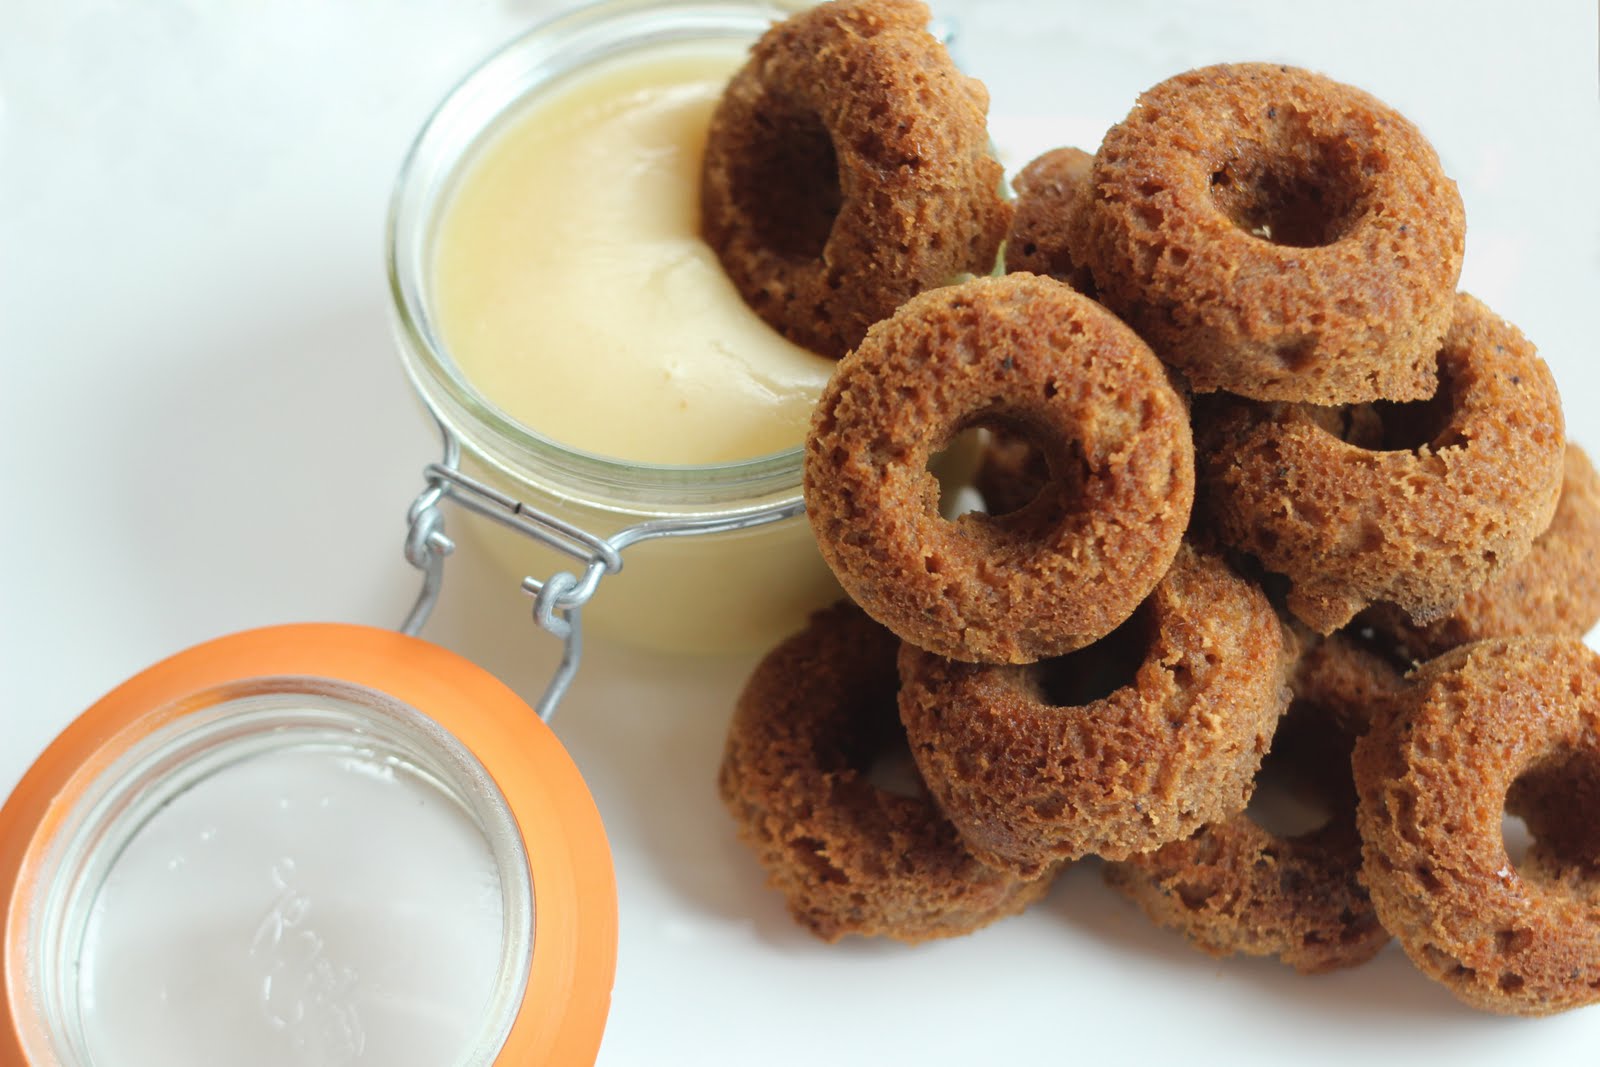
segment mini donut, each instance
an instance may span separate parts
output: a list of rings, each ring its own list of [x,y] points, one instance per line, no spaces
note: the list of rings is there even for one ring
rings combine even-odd
[[[1493,637],[1541,634],[1584,636],[1600,619],[1600,478],[1582,450],[1570,442],[1566,446],[1562,486],[1551,525],[1535,539],[1528,554],[1467,595],[1447,617],[1423,626],[1412,625],[1402,612],[1390,605],[1375,605],[1359,618],[1383,632],[1411,657],[1427,659],[1464,644]]]
[[[1108,311],[1061,283],[1027,274],[973,280],[917,296],[871,330],[860,348],[840,363],[816,407],[806,445],[803,482],[806,507],[823,556],[854,601],[902,638],[941,655],[969,661],[1029,662],[1081,647],[1110,632],[1130,615],[1165,573],[1178,549],[1193,500],[1193,447],[1186,406],[1147,347]],[[926,465],[959,431],[973,425],[998,426],[1026,438],[1044,453],[1054,480],[1025,507],[1008,515],[966,514],[951,522],[938,515],[938,488]]]
[[[1023,880],[975,861],[927,796],[912,798],[882,790],[866,779],[873,760],[896,740],[897,639],[847,603],[814,614],[806,629],[780,644],[755,668],[738,701],[719,775],[719,792],[774,886],[784,894],[794,919],[823,940],[833,942],[850,933],[912,942],[962,934],[1019,911],[1046,892],[1050,879]]]
[[[1075,227],[1079,210],[1088,198],[1088,180],[1094,156],[1075,148],[1065,147],[1052,150],[1032,161],[1020,171],[1012,183],[1016,195],[1013,219],[1004,248],[1004,262],[1007,273],[1026,272],[1053,277],[1092,297],[1095,293],[1092,275],[1073,253]]]
[[[836,359],[858,344],[868,327],[915,294],[966,273],[991,273],[1012,209],[1002,196],[1003,167],[992,157],[986,127],[987,91],[979,81],[962,75],[927,29],[928,8],[911,0],[840,0],[819,5],[773,26],[754,46],[750,59],[732,78],[713,115],[702,170],[702,233],[746,302],[768,323],[796,343]]]
[[[1576,638],[1539,636],[1491,640],[1460,647],[1420,667],[1392,714],[1381,717],[1355,748],[1354,767],[1359,797],[1358,826],[1365,843],[1363,875],[1379,917],[1418,967],[1472,1007],[1506,1014],[1545,1015],[1600,1001],[1600,850],[1592,804],[1600,793],[1600,660]],[[1529,862],[1513,864],[1502,835],[1502,810],[1513,804],[1507,793],[1515,794],[1537,839]]]
[[[905,644],[900,653],[900,712],[917,766],[933,795],[975,856],[988,864],[1028,875],[1091,853],[1115,860],[1171,842],[1242,810],[1278,717],[1287,703],[1288,637],[1264,595],[1217,560],[1185,545],[1143,609],[1109,638],[1059,661],[1022,667],[958,663]],[[1133,680],[1114,687],[1120,666]]]
[[[1245,811],[1205,827],[1185,839],[1104,867],[1105,882],[1131,899],[1157,924],[1178,929],[1198,948],[1217,957],[1237,953],[1275,957],[1302,973],[1320,973],[1358,965],[1372,958],[1389,940],[1359,879],[1362,864],[1361,841],[1355,826],[1356,798],[1349,760],[1354,738],[1336,724],[1344,717],[1309,689],[1296,689],[1294,702],[1279,725],[1260,776],[1276,775],[1323,803],[1329,816],[1325,824],[1288,837],[1268,830]]]
[[[1334,631],[1370,603],[1393,602],[1418,623],[1429,623],[1453,610],[1462,597],[1523,556],[1551,520],[1562,479],[1564,436],[1560,399],[1550,372],[1521,332],[1464,293],[1457,300],[1455,318],[1438,354],[1440,391],[1419,410],[1379,405],[1386,438],[1380,451],[1342,439],[1328,427],[1327,413],[1308,406],[1223,401],[1196,411],[1204,501],[1220,537],[1291,581],[1287,607],[1320,634]],[[1414,449],[1405,432],[1432,434]]]
[[[1433,148],[1407,119],[1364,92],[1301,69],[1268,64],[1210,66],[1175,76],[1144,93],[1125,121],[1108,132],[1092,166],[1081,251],[1102,301],[1138,331],[1164,360],[1183,371],[1196,392],[1226,391],[1258,399],[1332,404],[1425,398],[1434,392],[1434,353],[1448,326],[1464,248],[1464,211],[1456,186],[1443,173]]]

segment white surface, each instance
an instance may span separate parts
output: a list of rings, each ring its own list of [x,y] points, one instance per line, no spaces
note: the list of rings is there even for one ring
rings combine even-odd
[[[431,782],[406,767],[356,753],[355,749],[279,748],[225,767],[173,799],[145,823],[118,858],[94,904],[85,938],[80,984],[88,1050],[98,1063],[131,1067],[331,1067],[363,1062],[395,1067],[443,1067],[484,1028],[501,960],[504,925],[500,876],[487,840],[463,809]]]
[[[70,0],[6,0],[0,14],[0,428],[6,457],[5,592],[0,595],[0,790],[7,790],[48,740],[103,691],[165,654],[226,631],[287,620],[336,619],[391,625],[415,589],[399,553],[405,507],[436,447],[390,351],[379,241],[388,184],[407,141],[433,102],[474,59],[553,4],[377,0],[132,4]],[[1455,1064],[1578,1061],[1600,1044],[1600,1009],[1529,1024],[1475,1015],[1414,973],[1397,950],[1347,974],[1304,980],[1271,961],[1210,961],[1103,889],[1092,863],[1075,868],[1041,907],[970,938],[911,949],[876,942],[823,946],[794,928],[732,832],[711,785],[729,708],[748,662],[674,662],[597,646],[556,726],[593,786],[615,848],[621,899],[621,954],[603,1064],[1130,1062],[1396,1062],[1447,1054]],[[1563,388],[1572,438],[1600,447],[1600,377],[1593,324],[1600,284],[1595,5],[1588,3],[1120,4],[966,0],[941,6],[961,21],[960,57],[992,87],[996,137],[1013,166],[1054,143],[1092,145],[1143,88],[1188,65],[1228,59],[1276,58],[1316,67],[1376,92],[1422,125],[1462,188],[1470,225],[1464,283],[1538,342]],[[530,631],[524,598],[468,555],[452,562],[444,606],[428,633],[533,695],[554,661],[549,642]]]

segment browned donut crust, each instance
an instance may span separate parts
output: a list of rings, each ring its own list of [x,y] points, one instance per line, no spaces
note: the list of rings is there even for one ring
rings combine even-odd
[[[822,939],[835,942],[846,934],[879,935],[910,942],[965,933],[1021,910],[1045,893],[1050,879],[1023,880],[976,862],[927,796],[912,798],[880,790],[865,777],[875,757],[890,745],[899,729],[895,716],[897,639],[850,605],[843,603],[814,615],[805,630],[780,644],[757,666],[739,698],[719,776],[719,792],[776,888],[785,894],[793,918]]]
[[[858,344],[868,328],[913,295],[965,273],[991,272],[1012,211],[1000,192],[1004,169],[991,155],[986,127],[987,91],[979,81],[962,75],[927,29],[928,8],[911,0],[835,0],[775,24],[755,45],[748,63],[732,78],[712,118],[702,172],[702,233],[748,305],[793,342],[837,358]]]
[[[1094,156],[1075,148],[1065,147],[1047,152],[1024,167],[1012,182],[1016,195],[1012,224],[1004,248],[1005,269],[1009,273],[1024,272],[1051,276],[1090,296],[1095,296],[1093,276],[1073,253],[1076,216],[1088,197],[1088,180]]]
[[[1600,661],[1580,642],[1572,638],[1522,637],[1465,645],[1418,668],[1408,694],[1355,747],[1354,768],[1360,799],[1358,823],[1364,842],[1364,877],[1380,918],[1419,968],[1473,1007],[1501,1013],[1544,1015],[1600,1000],[1600,876],[1593,806],[1600,762]],[[1500,822],[1509,790],[1528,792],[1530,809],[1549,810],[1537,801],[1545,784],[1587,780],[1589,789],[1566,793],[1560,819],[1528,818],[1538,838],[1534,862],[1514,866],[1506,851]]]
[[[1535,538],[1549,524],[1561,485],[1564,436],[1560,399],[1550,372],[1521,332],[1464,293],[1439,354],[1440,394],[1419,413],[1402,408],[1385,413],[1385,425],[1443,423],[1419,447],[1364,448],[1329,431],[1326,411],[1306,406],[1223,401],[1196,413],[1203,496],[1216,528],[1228,545],[1256,555],[1267,568],[1290,579],[1289,610],[1320,633],[1333,632],[1370,603],[1391,601],[1420,623],[1451,612],[1462,597],[1526,554]]]
[[[1244,812],[1202,828],[1192,836],[1104,868],[1105,881],[1131,899],[1157,923],[1180,930],[1198,949],[1220,957],[1236,953],[1276,957],[1303,973],[1320,973],[1366,963],[1389,941],[1358,878],[1363,860],[1355,822],[1356,800],[1349,757],[1355,739],[1336,724],[1353,716],[1329,706],[1339,698],[1299,688],[1288,713],[1280,722],[1260,776],[1274,775],[1321,801],[1330,816],[1322,826],[1288,837],[1270,831]]]
[[[1245,808],[1252,780],[1288,697],[1286,634],[1263,594],[1216,559],[1185,546],[1143,610],[1112,637],[1061,661],[1024,667],[955,663],[906,644],[900,654],[900,711],[914,758],[930,790],[976,857],[1026,875],[1092,852],[1115,860],[1178,839]],[[1104,679],[1094,678],[1119,663],[1134,668],[1131,681],[1105,694]]]
[[[919,295],[872,329],[859,349],[842,361],[817,404],[806,446],[803,493],[822,554],[853,599],[902,638],[930,651],[968,661],[1029,662],[1083,646],[1108,633],[1129,616],[1165,573],[1180,543],[1193,500],[1193,446],[1185,406],[1147,346],[1103,307],[1051,279],[1019,274],[974,280]],[[977,423],[1000,426],[1025,437],[1043,451],[1055,480],[1024,508],[1005,516],[969,514],[949,522],[938,515],[938,487],[925,466],[958,431]]]
[[[1457,188],[1443,173],[1433,148],[1407,119],[1364,92],[1301,69],[1265,64],[1211,66],[1178,75],[1145,92],[1125,121],[1107,133],[1095,159],[1081,252],[1093,273],[1099,298],[1144,336],[1163,359],[1183,370],[1197,393],[1223,390],[1259,399],[1325,403],[1421,399],[1434,392],[1434,352],[1448,325],[1464,249],[1464,212]]]
[[[1376,605],[1360,618],[1387,635],[1402,649],[1417,660],[1427,659],[1464,644],[1493,637],[1541,634],[1583,636],[1600,620],[1600,477],[1581,448],[1569,442],[1566,448],[1562,487],[1551,524],[1533,543],[1528,554],[1467,595],[1447,617],[1423,626],[1412,625],[1403,613],[1391,605]]]

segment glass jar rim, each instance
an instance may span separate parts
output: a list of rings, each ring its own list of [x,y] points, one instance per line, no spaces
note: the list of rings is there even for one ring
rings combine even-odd
[[[429,315],[426,280],[430,235],[461,171],[476,150],[527,100],[586,64],[641,47],[705,40],[752,41],[774,20],[810,5],[803,0],[601,0],[543,21],[482,60],[448,92],[426,120],[404,158],[391,196],[385,241],[388,280],[406,373],[437,420],[477,457],[514,481],[532,484],[565,500],[633,515],[746,513],[785,507],[799,500],[803,447],[722,463],[683,466],[622,460],[566,445],[511,418],[480,394],[455,366]]]
[[[535,901],[525,846],[507,801],[484,766],[449,733],[415,708],[366,687],[321,678],[275,677],[246,680],[197,693],[151,714],[165,725],[131,743],[86,783],[85,793],[67,814],[58,837],[46,855],[31,956],[41,971],[37,989],[53,1039],[52,1051],[88,1064],[93,1057],[83,1026],[84,975],[77,964],[92,942],[90,908],[115,877],[127,848],[170,802],[212,777],[231,774],[257,758],[290,751],[362,752],[425,784],[440,800],[456,807],[490,852],[502,900],[500,956],[489,995],[456,1058],[476,1063],[494,1062],[510,1031],[525,994],[534,944]]]

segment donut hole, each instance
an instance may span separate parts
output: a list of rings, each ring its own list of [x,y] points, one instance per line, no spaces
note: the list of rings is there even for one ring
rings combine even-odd
[[[1416,666],[1416,661],[1404,653],[1394,640],[1369,621],[1367,615],[1358,615],[1354,622],[1339,632],[1358,649],[1376,658],[1400,675],[1410,671]]]
[[[1332,717],[1324,709],[1305,702],[1294,702],[1280,723],[1254,782],[1254,789],[1244,814],[1266,832],[1283,840],[1311,835],[1327,826],[1343,813],[1354,812],[1354,785],[1350,762],[1351,742],[1334,724]]]
[[[1367,450],[1383,452],[1416,451],[1425,447],[1438,451],[1461,443],[1462,439],[1453,418],[1456,407],[1453,383],[1443,376],[1434,396],[1424,400],[1407,402],[1379,401],[1356,405],[1316,408],[1311,417],[1318,425],[1343,441]]]
[[[1532,878],[1585,883],[1600,880],[1600,822],[1593,815],[1600,807],[1600,752],[1568,749],[1545,758],[1519,776],[1508,790],[1502,833],[1508,857],[1521,873]]]
[[[1314,833],[1330,823],[1334,816],[1333,806],[1326,794],[1298,773],[1293,761],[1276,757],[1269,753],[1255,779],[1254,790],[1245,811],[1247,817],[1269,834],[1286,840]]]
[[[879,763],[898,761],[897,751],[902,751],[905,761],[910,759],[909,745],[898,712],[899,677],[894,658],[899,641],[872,623],[870,629],[865,633],[852,634],[861,642],[884,641],[869,654],[867,644],[854,654],[875,656],[870,665],[859,665],[833,714],[822,717],[813,728],[814,763],[830,774],[854,775],[873,783]],[[889,780],[894,782],[893,772],[885,770]]]
[[[1005,515],[1025,507],[1035,499],[1049,478],[1049,469],[1043,454],[1026,439],[1000,426],[990,426],[983,429],[984,444],[974,487],[982,499],[983,511],[992,516]]]
[[[1379,450],[1396,451],[1415,451],[1426,446],[1435,451],[1463,443],[1463,439],[1452,418],[1457,407],[1455,384],[1448,374],[1441,374],[1439,387],[1433,396],[1424,400],[1408,402],[1378,401],[1368,405],[1381,429],[1382,443]]]
[[[1154,615],[1142,604],[1130,617],[1108,635],[1086,647],[1039,663],[1035,670],[1041,703],[1056,707],[1081,707],[1106,698],[1135,682],[1139,669],[1149,655],[1155,636]]]
[[[947,445],[930,456],[925,468],[927,474],[937,485],[938,513],[946,519],[954,520],[964,514],[983,511],[985,503],[981,494],[971,483],[981,462],[987,434],[983,429],[975,426],[957,432]]]
[[[750,128],[747,147],[730,174],[732,197],[760,244],[779,256],[793,260],[810,260],[821,256],[843,202],[833,139],[817,113],[771,108],[760,110]]]
[[[1534,840],[1533,836],[1524,819],[1508,812],[1502,815],[1501,834],[1506,853],[1512,865],[1521,871]]]
[[[1272,768],[1265,763],[1256,781],[1255,790],[1245,811],[1246,816],[1269,834],[1284,839],[1306,836],[1321,829],[1332,820],[1333,811],[1324,798],[1305,788],[1303,783],[1282,768]]]
[[[1250,145],[1217,165],[1210,175],[1210,193],[1218,209],[1242,231],[1277,245],[1305,248],[1327,246],[1344,237],[1361,213],[1364,179],[1348,148],[1335,141],[1324,141],[1294,127],[1291,117],[1290,124],[1279,130],[1273,146]]]
[[[998,519],[1026,512],[1042,518],[1054,520],[1080,506],[1091,473],[1079,442],[1058,440],[1024,418],[987,416],[974,422],[987,435],[986,451],[978,473],[978,488],[987,516]]]
[[[926,798],[927,791],[904,733],[897,730],[895,737],[889,739],[874,755],[868,763],[863,773],[867,782],[876,788],[892,795],[915,799]]]
[[[892,656],[867,678],[858,678],[840,715],[830,719],[828,729],[818,731],[815,741],[819,749],[817,764],[832,770],[852,772],[867,784],[894,795],[918,798],[926,794],[898,713],[899,680]]]

